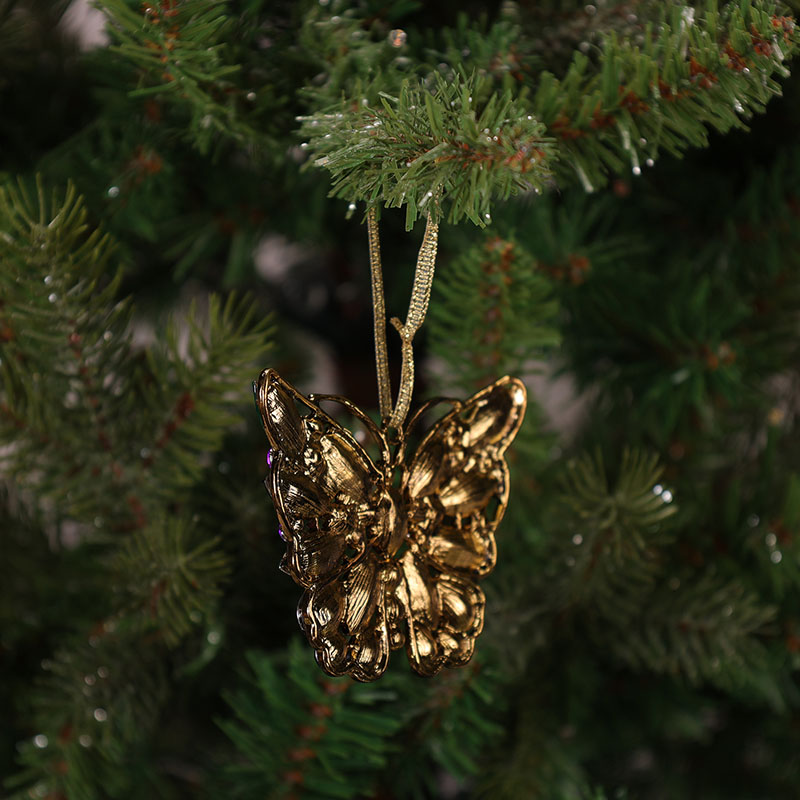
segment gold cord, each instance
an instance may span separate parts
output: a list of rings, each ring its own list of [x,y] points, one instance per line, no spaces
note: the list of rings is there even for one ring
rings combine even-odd
[[[415,334],[423,323],[429,303],[438,243],[438,224],[432,221],[429,216],[418,257],[407,319],[404,326],[397,317],[390,320],[400,334],[402,342],[402,359],[401,378],[396,405],[390,419],[389,426],[398,429],[402,427],[411,404],[414,380],[414,367],[412,341]]]
[[[386,318],[381,262],[379,233],[375,207],[368,209],[367,215],[369,254],[372,284],[376,365],[378,382],[379,408],[382,420],[386,422],[392,414],[391,390],[388,361],[386,334]]]
[[[414,381],[413,337],[424,321],[429,303],[438,244],[438,224],[428,218],[425,232],[418,256],[408,313],[405,325],[397,318],[391,318],[391,323],[397,330],[401,338],[402,348],[401,380],[396,403],[392,409],[386,338],[386,317],[380,251],[380,243],[375,207],[368,209],[367,218],[370,266],[371,272],[376,360],[380,412],[385,427],[401,430],[411,404]]]

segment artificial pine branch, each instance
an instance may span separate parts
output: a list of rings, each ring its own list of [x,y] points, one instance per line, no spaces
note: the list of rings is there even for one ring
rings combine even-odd
[[[713,1],[700,16],[689,4],[674,2],[644,32],[641,47],[610,35],[603,41],[597,65],[578,51],[561,79],[546,71],[535,77],[536,90],[529,101],[525,91],[505,94],[499,116],[489,104],[476,125],[470,98],[489,94],[496,87],[490,78],[464,84],[463,73],[456,71],[448,83],[436,72],[429,81],[407,82],[398,97],[373,108],[374,86],[352,85],[343,102],[324,113],[302,118],[301,130],[318,166],[325,166],[335,177],[331,195],[390,206],[407,205],[406,224],[409,228],[427,202],[441,194],[452,202],[447,218],[454,223],[464,216],[481,226],[491,219],[491,196],[506,197],[525,188],[540,190],[552,169],[562,181],[577,178],[588,192],[604,184],[608,175],[630,169],[641,175],[643,161],[650,165],[661,150],[677,155],[690,146],[706,146],[708,127],[725,132],[764,107],[770,96],[780,92],[772,74],[788,75],[782,62],[793,54],[797,39],[793,18],[776,15],[774,2],[758,0],[752,4],[727,3],[721,12]],[[424,210],[438,219],[440,212],[435,205]],[[453,175],[449,168],[466,169],[468,174]],[[545,137],[539,123],[544,124],[551,137]]]
[[[596,71],[588,57],[578,51],[562,79],[545,72],[539,78],[531,109],[559,142],[562,166],[572,167],[588,192],[603,184],[607,175],[629,169],[640,175],[643,155],[654,160],[659,150],[678,155],[690,146],[706,146],[708,127],[724,132],[744,124],[741,119],[763,110],[768,98],[780,91],[772,76],[789,74],[782,62],[793,55],[798,41],[793,17],[778,16],[775,3],[758,1],[751,3],[726,3],[720,10],[716,2],[709,3],[705,11],[698,14],[689,3],[670,3],[644,32],[642,45],[610,36],[602,44]]]
[[[229,559],[221,550],[219,539],[198,535],[189,519],[162,518],[152,521],[147,528],[128,537],[115,555],[112,571],[116,574],[124,599],[120,603],[120,617],[126,624],[144,631],[150,631],[170,645],[175,645],[191,632],[197,622],[212,615],[221,593],[221,586],[230,573]]]
[[[586,614],[615,619],[628,616],[631,608],[638,608],[642,597],[648,594],[663,567],[663,549],[673,539],[674,533],[663,523],[676,512],[672,492],[658,483],[664,472],[657,455],[625,450],[622,455],[619,473],[612,488],[609,482],[601,454],[593,458],[586,455],[569,463],[561,475],[563,508],[573,512],[572,523],[567,525],[560,548],[552,555],[566,568],[559,580],[561,588],[553,594],[557,603],[569,609],[579,605]]]
[[[4,461],[24,481],[59,498],[63,511],[93,523],[99,514],[102,526],[142,527],[147,519],[144,504],[155,501],[160,493],[197,479],[202,467],[198,454],[218,449],[225,433],[239,417],[230,407],[231,392],[242,393],[266,348],[267,323],[254,320],[254,309],[231,296],[224,305],[212,297],[204,322],[195,308],[184,322],[173,321],[154,346],[138,355],[130,342],[128,303],[113,304],[119,278],[106,279],[111,250],[108,237],[86,232],[86,210],[71,187],[63,200],[46,201],[41,183],[35,201],[22,189],[6,189],[0,196],[0,210],[11,233],[0,241],[0,251],[10,268],[2,272],[4,299],[2,313],[4,390],[0,410],[4,436],[16,443]],[[187,332],[185,353],[179,340],[179,324]],[[87,430],[92,449],[86,454]],[[85,453],[79,462],[72,453]]]
[[[273,170],[278,160],[272,155],[287,130],[276,123],[285,119],[289,91],[282,65],[273,61],[269,52],[253,59],[253,49],[259,49],[258,41],[236,41],[249,32],[248,25],[258,31],[264,11],[255,4],[240,11],[233,10],[226,0],[154,0],[133,5],[123,0],[104,0],[101,4],[109,18],[109,33],[115,44],[111,47],[121,58],[119,63],[131,65],[137,86],[130,91],[130,97],[141,101],[141,106],[149,117],[168,115],[179,124],[181,138],[189,139],[201,154],[222,153],[232,145],[247,147],[257,160],[270,160]],[[316,53],[299,56],[298,64],[308,70]],[[282,38],[286,34],[267,28],[266,33]]]
[[[161,642],[175,646],[211,617],[230,564],[213,533],[193,520],[187,504],[208,460],[240,418],[238,406],[249,403],[249,384],[267,348],[267,323],[256,319],[253,306],[232,296],[224,303],[212,297],[204,314],[194,307],[184,319],[171,322],[153,345],[140,351],[132,342],[130,303],[117,300],[120,271],[109,272],[113,246],[108,236],[88,229],[86,209],[72,187],[49,200],[40,181],[35,196],[22,184],[4,187],[0,197],[4,234],[0,239],[2,297],[2,428],[5,466],[21,485],[24,497],[51,498],[61,525],[69,521],[83,553],[103,554],[118,584],[118,592],[104,597],[91,624],[77,616],[40,689],[39,737],[25,751],[19,785],[85,797],[134,797],[136,790],[123,770],[117,780],[96,769],[103,762],[120,769],[131,749],[147,739],[166,689],[151,686],[167,660]]]
[[[797,176],[797,164],[791,156],[780,154],[773,169],[751,168],[737,183],[724,179],[734,206],[721,215],[714,202],[721,189],[696,187],[700,212],[686,216],[682,206],[685,187],[659,183],[660,206],[643,212],[631,206],[626,216],[615,219],[610,235],[626,242],[630,231],[646,226],[654,232],[650,243],[619,252],[613,262],[592,258],[591,291],[564,289],[559,298],[568,312],[563,351],[582,388],[591,385],[599,390],[598,409],[628,396],[627,424],[640,427],[661,442],[690,437],[697,425],[723,436],[743,433],[741,414],[760,405],[763,415],[772,403],[771,383],[797,355],[796,337],[792,334],[800,311],[800,290],[794,269],[797,234],[797,204],[792,176]]]
[[[210,297],[207,310],[203,313],[194,303],[185,319],[175,318],[169,324],[163,338],[147,351],[148,390],[143,393],[142,401],[151,407],[157,421],[149,427],[141,457],[141,471],[156,485],[167,491],[178,485],[196,483],[204,467],[196,453],[217,451],[227,433],[241,418],[241,411],[231,406],[230,397],[241,397],[253,370],[269,347],[265,337],[271,332],[270,319],[257,319],[257,309],[253,303],[230,294],[224,303],[216,296]]]
[[[684,677],[693,683],[706,681],[720,685],[728,689],[751,686],[762,676],[767,654],[759,637],[775,617],[775,609],[763,604],[757,596],[737,582],[724,581],[710,573],[678,579],[675,575],[657,589],[636,615],[627,621],[624,634],[609,636],[607,640],[616,656],[635,668]]]
[[[377,100],[378,91],[399,91],[401,80],[416,71],[407,56],[406,35],[400,26],[418,3],[413,0],[388,4],[380,2],[353,3],[348,0],[334,0],[334,3],[317,4],[308,8],[297,35],[297,40],[313,63],[312,80],[303,89],[303,97],[307,99],[307,106],[313,109],[320,109],[340,100],[344,96],[354,96],[353,89],[360,83],[370,89],[370,100]]]
[[[534,39],[525,32],[520,21],[522,10],[516,3],[505,3],[499,10],[497,18],[489,25],[484,17],[476,20],[465,13],[459,13],[454,28],[445,28],[441,33],[442,44],[430,58],[438,63],[436,69],[448,80],[453,78],[459,68],[466,68],[491,77],[497,91],[510,91],[524,96],[525,88],[533,80],[533,76],[542,69],[542,59],[535,54]],[[535,13],[535,9],[525,8],[525,14]],[[548,44],[552,43],[548,35]]]
[[[4,188],[0,194],[0,213],[6,233],[0,240],[0,254],[6,266],[1,275],[3,303],[1,311],[3,387],[0,420],[3,438],[14,443],[14,448],[4,456],[5,467],[25,481],[33,477],[40,488],[65,498],[69,494],[75,507],[84,507],[102,470],[111,485],[119,480],[112,456],[116,443],[109,433],[109,422],[122,416],[116,383],[128,350],[127,333],[130,315],[125,303],[113,304],[121,275],[107,275],[112,246],[109,238],[96,231],[87,233],[85,208],[71,186],[62,199],[56,195],[48,201],[40,181],[35,199],[24,186]],[[96,513],[105,508],[105,501],[96,495]],[[79,462],[74,454],[82,450],[83,458]]]
[[[554,797],[569,797],[578,800],[590,800],[596,795],[574,750],[570,747],[569,736],[555,724],[554,715],[547,702],[542,696],[543,686],[535,684],[539,675],[533,674],[531,682],[517,690],[516,714],[513,725],[509,728],[507,745],[509,752],[502,765],[488,770],[479,783],[478,798],[509,800],[523,796],[536,800],[547,800]]]
[[[415,83],[406,83],[397,98],[382,92],[380,106],[372,106],[365,100],[349,100],[328,112],[302,118],[301,135],[306,136],[317,165],[327,167],[334,179],[331,195],[354,201],[366,201],[369,205],[406,206],[406,228],[410,228],[421,214],[437,222],[441,216],[454,223],[465,217],[481,227],[490,222],[490,197],[504,199],[523,190],[541,191],[552,169],[553,147],[539,123],[510,94],[494,95],[488,80],[461,77],[448,84],[439,76],[434,93]]]
[[[524,375],[532,368],[534,360],[542,357],[560,342],[554,322],[559,309],[549,281],[535,269],[536,265],[529,253],[514,240],[491,236],[461,254],[441,273],[435,287],[429,322],[432,352],[454,363],[453,383],[463,390],[472,391],[489,383],[499,374]]]
[[[443,769],[463,780],[472,780],[504,736],[500,723],[504,710],[496,702],[504,680],[499,673],[476,661],[464,670],[445,675],[440,682],[425,685],[407,670],[384,677],[383,686],[371,686],[321,677],[308,654],[295,639],[290,646],[288,664],[280,664],[277,658],[253,652],[248,658],[256,686],[239,689],[227,697],[234,716],[219,723],[246,760],[221,768],[220,789],[247,798],[257,794],[272,796],[294,791],[311,798],[360,797],[367,788],[412,794],[434,789],[436,772]],[[348,757],[353,747],[361,754],[356,762]]]
[[[385,701],[395,696],[394,689],[351,682],[346,678],[323,678],[304,647],[294,639],[289,649],[289,663],[279,668],[275,659],[258,652],[249,653],[248,661],[253,674],[253,686],[228,695],[227,700],[236,716],[219,724],[235,745],[240,758],[222,769],[220,791],[233,798],[278,797],[297,792],[312,800],[359,797],[376,787],[379,775],[392,748],[391,739],[402,723],[402,716],[385,713]]]
[[[236,104],[245,102],[244,94],[231,80],[240,67],[224,62],[224,38],[231,32],[232,23],[225,0],[155,0],[143,3],[136,11],[124,0],[102,0],[111,20],[110,31],[119,44],[115,46],[119,53],[137,67],[139,85],[132,93],[132,97],[168,96],[173,104],[180,104],[191,112],[191,128],[200,151],[208,152],[214,134],[254,138],[255,133],[236,111]]]
[[[44,675],[29,697],[32,735],[22,746],[19,760],[23,769],[8,782],[13,800],[35,797],[80,797],[86,800],[140,798],[163,791],[160,779],[146,770],[131,769],[139,761],[145,764],[147,743],[157,723],[166,694],[163,653],[157,648],[142,646],[143,641],[129,638],[109,621],[97,627],[88,640],[71,643],[43,662]]]
[[[443,673],[440,681],[420,687],[416,678],[408,673],[392,675],[399,692],[395,703],[386,706],[386,713],[403,717],[403,727],[395,737],[395,748],[382,780],[383,786],[401,796],[421,796],[437,792],[437,777],[443,770],[462,785],[475,784],[505,742],[504,721],[508,713],[503,694],[508,685],[508,671],[491,664],[493,658],[476,657],[462,670]]]

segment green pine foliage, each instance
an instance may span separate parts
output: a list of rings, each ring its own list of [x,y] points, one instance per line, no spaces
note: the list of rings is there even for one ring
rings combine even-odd
[[[675,513],[672,492],[658,483],[664,471],[654,454],[624,451],[616,481],[610,486],[602,458],[585,456],[568,464],[563,476],[563,501],[571,508],[571,515],[562,513],[568,550],[563,561],[568,568],[568,603],[584,603],[594,613],[613,618],[639,604],[642,591],[651,585],[659,570],[659,544],[669,544],[670,536],[664,522]]]
[[[46,675],[30,698],[31,707],[28,712],[38,732],[20,747],[19,761],[23,769],[8,783],[12,798],[55,795],[82,797],[143,798],[162,791],[160,777],[148,765],[147,746],[156,726],[166,692],[166,679],[163,654],[153,647],[138,651],[120,637],[112,625],[107,624],[86,643],[72,642],[43,663],[42,668]],[[119,657],[124,646],[125,658]]]
[[[128,598],[121,613],[125,618],[142,626],[144,630],[154,630],[169,645],[174,645],[191,632],[196,621],[213,615],[220,590],[230,572],[228,560],[220,548],[220,539],[198,535],[197,526],[187,519],[164,518],[155,520],[151,527],[129,537],[117,554],[112,569],[117,573],[119,583]],[[192,533],[198,541],[192,542]]]
[[[86,207],[72,186],[48,194],[40,180],[33,186],[7,185],[0,195],[2,226],[2,361],[3,401],[0,411],[4,441],[13,443],[3,454],[3,468],[15,490],[5,507],[45,511],[40,525],[51,532],[55,575],[64,574],[75,546],[90,566],[68,572],[66,581],[82,580],[81,594],[93,603],[78,608],[52,632],[56,640],[68,638],[44,667],[46,674],[30,699],[37,734],[21,753],[27,769],[13,782],[20,790],[88,797],[148,796],[150,781],[121,769],[146,742],[167,696],[166,647],[206,634],[203,623],[212,616],[231,565],[215,531],[194,520],[188,494],[203,480],[207,460],[241,416],[236,402],[249,402],[247,383],[267,345],[268,325],[256,319],[253,305],[230,296],[224,303],[212,296],[202,310],[195,304],[181,319],[168,321],[148,348],[135,345],[136,318],[129,300],[120,296],[121,270],[111,266],[115,247],[109,236],[89,227]],[[37,595],[38,606],[50,591],[10,577],[4,584],[4,618]],[[30,543],[14,532],[16,516],[12,514],[9,571],[16,565],[24,570],[43,534],[34,527]]]
[[[193,305],[183,321],[170,320],[153,345],[137,354],[132,344],[128,303],[117,301],[120,273],[106,274],[112,251],[110,239],[95,230],[87,233],[86,208],[70,186],[64,196],[48,201],[40,182],[36,200],[23,185],[6,189],[0,197],[7,232],[2,239],[4,356],[2,370],[6,400],[2,408],[2,424],[18,445],[5,459],[11,472],[24,471],[20,478],[68,503],[63,509],[87,519],[96,514],[133,519],[138,527],[147,519],[145,503],[139,496],[140,486],[151,484],[144,497],[158,503],[154,492],[174,490],[196,479],[204,467],[196,454],[215,451],[237,417],[229,406],[229,392],[241,391],[241,378],[265,349],[266,324],[255,320],[255,309],[231,296],[223,303],[213,296],[202,313]]]
[[[605,261],[594,261],[591,271],[592,291],[571,291],[561,301],[570,308],[570,323],[564,344],[579,367],[577,378],[600,388],[606,400],[632,392],[637,399],[629,421],[662,438],[681,437],[699,422],[722,437],[741,424],[737,410],[754,403],[767,407],[773,402],[769,379],[794,359],[796,343],[789,333],[798,315],[797,288],[790,265],[795,259],[792,243],[797,235],[794,189],[788,188],[797,167],[786,152],[780,152],[772,169],[751,168],[726,218],[717,213],[711,192],[698,189],[707,208],[688,224],[685,237],[672,248],[650,251],[654,271],[644,275],[635,252],[618,253],[616,269],[608,269]],[[666,222],[665,233],[684,221],[674,190],[665,185],[655,213]],[[631,220],[618,219],[614,226],[624,242],[625,229],[638,224],[638,212],[630,207]],[[716,234],[711,247],[707,243],[709,230]]]
[[[536,262],[519,242],[497,236],[482,242],[482,246],[469,249],[439,274],[431,309],[429,324],[432,352],[450,361],[459,346],[462,350],[454,363],[453,383],[467,391],[487,385],[499,374],[524,374],[531,369],[532,362],[554,348],[559,342],[559,335],[553,321],[559,309],[550,283],[536,268]]]
[[[179,3],[151,2],[136,4],[121,0],[111,0],[103,5],[111,19],[110,29],[116,42],[114,48],[135,71],[137,86],[131,90],[131,97],[167,99],[174,110],[183,110],[188,116],[192,144],[207,153],[216,142],[229,137],[248,143],[260,137],[259,131],[248,123],[247,117],[255,115],[249,93],[236,81],[241,65],[228,61],[232,54],[226,44],[233,31],[234,21],[225,3],[218,0],[195,0]]]
[[[86,49],[69,29],[69,2],[0,0],[0,703],[0,794],[14,799],[305,798],[608,800],[613,798],[733,800],[797,797],[800,635],[800,443],[798,439],[800,136],[796,0],[493,3],[356,0],[100,0],[108,44]],[[323,675],[295,627],[299,587],[277,569],[284,550],[264,487],[266,440],[252,405],[251,382],[268,365],[306,392],[336,389],[369,412],[374,411],[374,361],[363,205],[380,212],[388,306],[406,306],[418,240],[406,232],[420,216],[440,221],[439,255],[429,315],[417,341],[417,401],[442,393],[462,398],[507,372],[527,381],[527,418],[507,457],[512,479],[509,506],[497,534],[498,564],[481,583],[487,597],[485,627],[470,665],[427,680],[413,674],[401,649],[380,682],[365,685]]]
[[[281,797],[300,790],[308,798],[357,798],[374,791],[381,769],[385,767],[392,749],[391,738],[401,728],[402,716],[389,712],[387,700],[397,699],[397,691],[380,685],[357,685],[347,678],[325,679],[298,641],[293,638],[285,669],[278,669],[273,660],[260,653],[250,653],[248,660],[252,672],[251,685],[227,697],[237,719],[221,721],[221,726],[241,755],[241,760],[224,768],[224,783],[219,792],[231,797]]]
[[[600,53],[594,63],[579,49],[561,81],[550,73],[544,73],[534,99],[534,113],[563,140],[564,161],[573,168],[587,192],[603,182],[608,172],[618,173],[627,167],[639,175],[643,154],[654,160],[660,150],[677,156],[688,146],[705,146],[709,127],[724,132],[744,124],[740,118],[762,110],[771,93],[779,90],[771,77],[786,74],[783,62],[797,44],[794,21],[771,14],[772,5],[757,2],[729,3],[721,7],[713,1],[698,9],[680,2],[661,4],[661,18],[642,24],[639,34],[620,42],[614,34],[598,42]]]
[[[436,792],[436,775],[441,768],[456,778],[473,782],[482,753],[501,743],[504,732],[498,721],[505,709],[499,706],[500,676],[476,661],[464,670],[446,674],[436,683],[422,681],[407,670],[399,671],[377,684],[364,685],[340,678],[324,678],[298,639],[291,639],[287,658],[249,652],[246,684],[225,698],[236,716],[218,722],[243,758],[222,768],[216,792],[234,797],[279,796],[300,792],[311,798],[355,798],[391,789],[405,796],[422,796]]]
[[[737,583],[725,583],[707,574],[682,581],[675,575],[644,604],[630,624],[628,636],[621,636],[613,646],[616,654],[635,668],[684,675],[692,682],[708,681],[729,688],[731,684],[748,685],[764,672],[766,656],[762,644],[754,634],[767,634],[767,624],[774,619],[775,610],[762,604],[756,595]]]
[[[406,226],[409,230],[420,214],[438,221],[440,215],[454,224],[465,217],[479,226],[491,221],[488,198],[496,195],[503,200],[526,189],[540,191],[551,172],[552,142],[544,136],[544,129],[521,105],[515,104],[509,91],[502,96],[492,93],[489,81],[463,79],[448,83],[438,75],[435,92],[406,83],[397,98],[380,92],[381,107],[375,109],[362,99],[362,114],[346,113],[353,100],[337,110],[303,119],[302,133],[310,138],[305,145],[314,152],[317,165],[326,167],[334,177],[332,196],[392,207],[406,207]]]
[[[496,668],[494,660],[478,656],[463,670],[446,674],[436,684],[424,687],[424,698],[421,703],[419,680],[410,674],[404,679],[397,709],[387,709],[387,713],[398,714],[402,708],[414,710],[406,713],[402,748],[395,753],[385,784],[394,787],[400,796],[430,796],[438,793],[440,776],[443,772],[463,785],[478,787],[481,781],[483,763],[500,751],[505,743],[504,719],[508,712],[507,702],[508,674]]]
[[[548,172],[558,170],[559,179],[577,181],[589,192],[604,184],[608,176],[628,170],[641,175],[643,161],[649,166],[662,150],[676,156],[688,147],[706,145],[709,127],[726,133],[760,110],[779,88],[771,76],[788,74],[783,63],[797,45],[794,20],[771,13],[771,3],[728,3],[721,11],[715,1],[699,12],[680,1],[662,5],[658,19],[643,22],[636,36],[619,41],[613,30],[576,52],[563,77],[537,70],[534,92],[522,58],[514,65],[521,102],[512,105],[511,93],[495,108],[495,92],[479,116],[472,108],[473,94],[477,103],[511,70],[474,65],[484,77],[476,86],[464,77],[474,51],[467,46],[445,80],[438,71],[424,75],[423,102],[415,83],[405,83],[398,100],[377,92],[396,103],[372,110],[370,97],[378,88],[353,81],[340,104],[308,119],[302,130],[317,164],[330,170],[334,179],[332,195],[373,203],[379,198],[389,206],[407,205],[406,225],[411,227],[425,198],[454,195],[448,218],[453,223],[465,216],[480,226],[490,219],[491,197],[505,198],[522,187],[539,189]],[[460,198],[448,172],[457,167],[468,169],[454,184],[465,187]],[[392,86],[392,77],[380,71],[372,81]],[[387,162],[386,140],[396,145]],[[507,30],[507,21],[500,21],[499,40]],[[439,218],[437,205],[425,213]],[[431,83],[439,89],[431,95]]]

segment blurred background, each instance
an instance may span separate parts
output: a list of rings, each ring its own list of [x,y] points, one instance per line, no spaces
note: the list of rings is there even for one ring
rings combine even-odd
[[[9,798],[592,798],[789,800],[800,795],[800,594],[800,439],[798,428],[800,285],[800,85],[790,72],[797,42],[792,3],[449,2],[310,0],[0,0],[0,775]],[[490,225],[443,219],[430,314],[416,340],[417,402],[440,393],[463,398],[505,373],[523,378],[530,394],[526,421],[508,457],[512,478],[510,506],[498,533],[498,568],[485,580],[486,622],[472,663],[426,680],[413,675],[401,650],[374,685],[324,677],[295,623],[300,588],[276,568],[285,549],[263,481],[267,443],[250,395],[252,381],[269,366],[304,392],[338,392],[375,416],[377,400],[364,192],[331,196],[331,173],[313,164],[326,149],[327,112],[351,114],[353,131],[407,80],[435,95],[437,75],[454,91],[474,85],[478,107],[507,92],[514,103],[495,134],[510,141],[532,118],[554,150],[539,192],[510,157],[475,147],[467,126],[453,133],[471,164],[485,163],[490,176],[474,190],[475,208],[491,208]],[[385,209],[381,221],[388,314],[405,317],[423,225],[406,230],[404,210]],[[396,387],[401,351],[390,330],[390,361]]]

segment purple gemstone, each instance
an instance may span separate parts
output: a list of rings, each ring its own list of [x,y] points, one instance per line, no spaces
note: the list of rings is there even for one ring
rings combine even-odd
[[[271,468],[273,464],[273,450],[269,449],[267,453],[266,460],[266,461],[268,468]]]
[[[278,530],[278,534],[280,537],[284,542],[288,542],[288,540],[282,528],[279,525]]]

